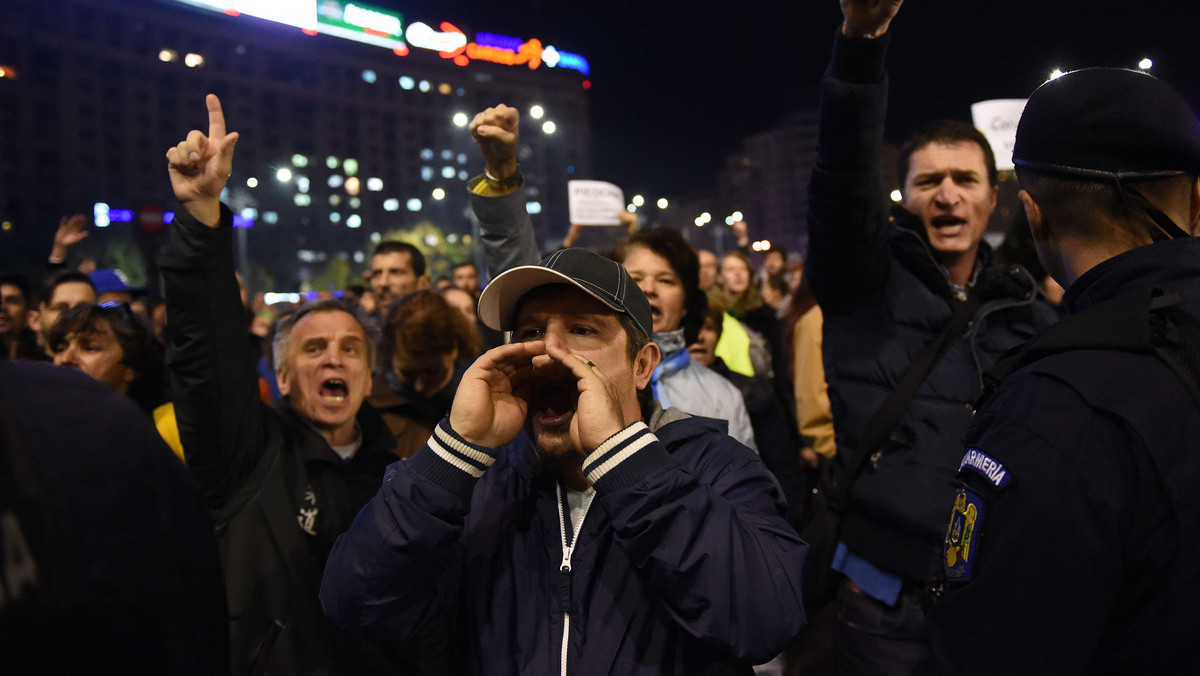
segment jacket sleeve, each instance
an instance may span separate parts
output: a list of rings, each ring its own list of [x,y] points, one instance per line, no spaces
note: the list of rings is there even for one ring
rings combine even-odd
[[[160,263],[164,278],[171,337],[167,357],[177,422],[187,463],[209,505],[218,512],[225,508],[237,487],[249,477],[262,454],[266,412],[259,398],[254,352],[250,339],[235,273],[232,239],[232,213],[222,204],[220,225],[211,229],[192,218],[183,208],[177,211]]]
[[[815,295],[826,314],[856,307],[882,292],[887,272],[888,205],[882,184],[881,161],[887,90],[884,60],[888,38],[870,39],[845,37],[838,30],[831,61],[822,83],[817,155],[809,186],[809,248],[806,271]]]
[[[604,443],[584,461],[584,472],[613,524],[616,543],[626,551],[634,567],[658,593],[666,611],[683,631],[749,663],[762,663],[777,655],[806,623],[799,581],[807,547],[782,517],[783,508],[776,483],[753,452],[724,435],[691,439],[688,443],[707,444],[694,475],[677,462],[644,423],[638,421]]]
[[[341,629],[352,634],[390,642],[410,639],[457,600],[463,567],[461,541],[474,487],[501,451],[472,445],[456,435],[444,418],[424,448],[405,461],[390,465],[380,490],[336,543],[326,563],[319,598],[325,614]]]
[[[1132,486],[1134,471],[1123,458],[1143,452],[1141,446],[1112,415],[1080,404],[1076,391],[1053,378],[1041,378],[1037,385],[1024,387],[1019,397],[1040,404],[1020,411],[981,411],[978,430],[968,438],[968,446],[987,454],[1003,467],[1005,481],[995,472],[992,479],[968,469],[962,472],[973,520],[967,558],[972,567],[969,581],[958,581],[928,614],[924,630],[931,649],[917,673],[1011,674],[1016,673],[1085,673],[1095,666],[1093,660],[1122,594],[1128,593],[1128,570],[1137,563],[1122,543],[1130,529],[1140,528],[1132,515],[1150,500]]]
[[[480,223],[480,238],[489,275],[492,279],[505,271],[514,267],[537,264],[540,258],[532,222],[526,209],[523,189],[518,189],[504,194],[490,195],[483,192],[483,177],[478,177],[469,183],[468,188],[471,207]]]

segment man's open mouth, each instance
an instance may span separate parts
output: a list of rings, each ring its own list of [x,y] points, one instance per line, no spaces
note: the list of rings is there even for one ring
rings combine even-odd
[[[652,320],[656,321],[661,318],[662,312],[660,308],[655,304],[651,302],[650,306],[652,314]]]
[[[344,380],[335,378],[324,380],[320,388],[320,395],[324,400],[334,402],[342,402],[348,394],[348,386]]]
[[[579,394],[574,384],[552,382],[540,384],[537,389],[533,404],[533,412],[536,419],[542,426],[551,427],[563,424],[569,421],[576,408]]]
[[[966,220],[960,217],[947,215],[934,217],[931,221],[931,225],[935,228],[940,229],[961,226],[966,224]]]

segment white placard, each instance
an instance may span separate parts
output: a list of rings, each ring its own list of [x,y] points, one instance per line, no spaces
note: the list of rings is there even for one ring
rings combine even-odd
[[[615,185],[607,182],[588,180],[570,180],[568,184],[570,223],[578,225],[601,226],[613,226],[620,225],[619,215],[626,207],[622,189]]]
[[[974,103],[971,107],[973,123],[984,135],[990,143],[995,157],[998,170],[1004,171],[1013,169],[1012,155],[1017,125],[1026,103],[1027,99],[998,99]]]

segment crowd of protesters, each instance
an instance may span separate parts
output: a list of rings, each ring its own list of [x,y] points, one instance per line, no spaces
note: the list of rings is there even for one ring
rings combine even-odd
[[[426,253],[406,241],[379,242],[360,283],[307,302],[267,304],[236,275],[230,210],[219,198],[238,161],[219,98],[207,96],[208,132],[192,131],[167,152],[169,182],[180,204],[159,260],[163,289],[136,288],[120,270],[71,263],[71,249],[88,234],[82,215],[61,219],[39,279],[0,270],[0,538],[0,652],[22,668],[81,668],[83,656],[55,652],[47,635],[76,631],[101,661],[135,673],[420,674],[480,673],[875,674],[1121,671],[1185,672],[1200,668],[1194,597],[1199,588],[1194,444],[1200,406],[1200,262],[1192,236],[1200,215],[1200,136],[1194,114],[1168,87],[1143,74],[1082,70],[1034,93],[1014,150],[1025,217],[996,251],[982,239],[998,194],[995,160],[986,138],[965,122],[941,121],[922,128],[900,149],[901,202],[891,206],[880,179],[888,34],[901,2],[842,0],[843,21],[823,83],[818,157],[810,186],[809,251],[750,253],[752,223],[734,222],[735,249],[698,251],[676,230],[622,214],[623,238],[606,252],[573,247],[582,227],[565,223],[562,249],[535,240],[519,166],[520,114],[500,103],[471,120],[484,172],[464,185],[482,230],[478,261],[449,261],[452,275],[432,281]],[[1066,129],[1057,112],[1087,106],[1102,112]],[[85,507],[104,517],[92,534],[78,516]],[[100,453],[131,474],[94,470]]]

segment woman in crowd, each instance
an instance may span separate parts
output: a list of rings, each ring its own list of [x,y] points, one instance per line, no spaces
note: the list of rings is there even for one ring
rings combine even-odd
[[[729,308],[729,313],[740,321],[764,341],[770,352],[772,375],[785,373],[785,360],[781,348],[781,323],[772,307],[765,302],[757,286],[752,283],[754,271],[748,257],[740,251],[730,251],[723,256],[720,267],[721,299]]]
[[[696,252],[677,230],[664,227],[634,233],[618,252],[618,259],[647,296],[652,310],[654,341],[660,348],[662,359],[651,380],[654,395],[663,408],[674,407],[691,414],[726,420],[729,424],[729,434],[746,445],[757,450],[752,427],[740,394],[730,382],[690,358],[687,347],[697,339],[707,306],[707,298],[698,283],[699,260]]]
[[[404,459],[419,450],[429,438],[437,424],[448,412],[462,374],[480,352],[479,336],[460,311],[451,306],[437,291],[423,290],[401,297],[392,307],[386,320],[381,355],[390,355],[390,366],[376,376],[368,402],[380,413],[397,441],[396,454]],[[389,360],[381,357],[380,361],[387,367]]]
[[[164,347],[155,335],[154,327],[146,318],[132,311],[127,302],[108,302],[99,305],[83,304],[64,311],[59,319],[47,332],[46,339],[56,365],[77,369],[89,375],[113,391],[131,399],[148,415],[152,416],[164,440],[182,460],[183,454],[172,405],[168,402]]]

